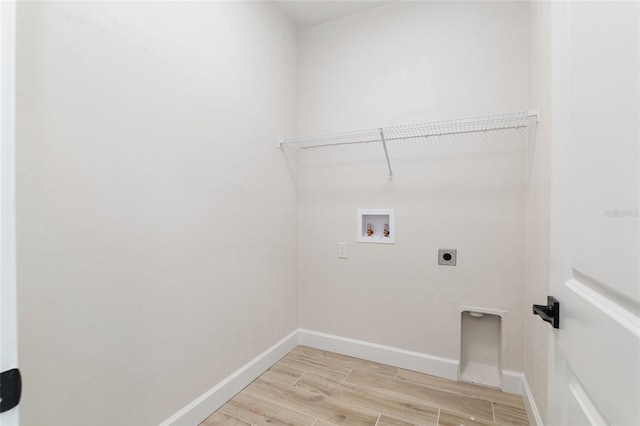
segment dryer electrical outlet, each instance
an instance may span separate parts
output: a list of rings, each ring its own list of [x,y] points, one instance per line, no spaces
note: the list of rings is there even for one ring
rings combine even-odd
[[[438,265],[456,266],[457,260],[457,249],[438,249]]]

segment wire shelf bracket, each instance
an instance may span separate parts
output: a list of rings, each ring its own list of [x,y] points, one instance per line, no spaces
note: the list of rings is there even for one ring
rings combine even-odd
[[[535,123],[539,123],[539,108],[529,110],[507,113],[447,120],[397,125],[382,127],[311,135],[295,137],[279,138],[278,145],[281,150],[284,145],[295,146],[302,150],[334,146],[381,142],[383,147],[389,172],[390,180],[393,176],[386,143],[390,141],[417,138],[428,138],[434,136],[448,135],[522,128],[531,125],[531,118],[535,118]]]

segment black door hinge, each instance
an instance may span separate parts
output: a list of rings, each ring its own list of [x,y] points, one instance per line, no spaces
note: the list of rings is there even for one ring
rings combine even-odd
[[[19,369],[12,369],[2,372],[0,375],[0,412],[4,412],[10,410],[19,404],[22,386],[20,373]]]

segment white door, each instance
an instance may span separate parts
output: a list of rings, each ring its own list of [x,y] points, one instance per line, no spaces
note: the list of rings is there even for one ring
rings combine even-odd
[[[640,214],[640,6],[634,2],[555,2],[552,6],[552,159],[551,292],[560,302],[560,328],[551,334],[548,418],[549,425],[640,425]]]
[[[14,195],[15,181],[14,156],[14,110],[15,20],[15,3],[2,0],[0,6],[0,151],[0,281],[0,372],[10,371],[12,377],[16,374],[12,370],[17,367],[16,328],[15,233],[15,199]],[[13,426],[18,424],[18,407],[0,413],[0,426]],[[0,384],[3,397],[2,406],[14,398],[6,398],[7,392],[14,380],[7,380],[8,375],[3,375]]]

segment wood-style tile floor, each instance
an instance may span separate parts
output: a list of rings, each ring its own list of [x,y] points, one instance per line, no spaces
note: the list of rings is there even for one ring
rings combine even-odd
[[[453,381],[302,346],[298,346],[256,380],[204,421],[201,425],[256,426],[267,425],[314,426],[347,425],[351,426],[464,425],[530,425],[520,396],[478,386]]]

